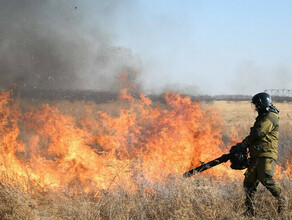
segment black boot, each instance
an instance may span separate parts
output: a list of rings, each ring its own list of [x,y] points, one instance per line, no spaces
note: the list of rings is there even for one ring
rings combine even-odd
[[[243,214],[246,216],[255,216],[254,201],[256,191],[258,183],[258,181],[254,183],[244,182],[244,186],[246,197],[245,204],[247,208],[246,212]]]
[[[255,212],[253,208],[247,208],[247,210],[242,214],[246,217],[251,217],[255,216]]]
[[[255,216],[254,200],[254,196],[253,194],[249,194],[249,196],[247,193],[246,197],[245,204],[247,208],[247,209],[244,214],[244,216]]]
[[[284,214],[286,213],[288,208],[289,198],[285,196],[282,196],[278,198],[278,213],[280,214]]]

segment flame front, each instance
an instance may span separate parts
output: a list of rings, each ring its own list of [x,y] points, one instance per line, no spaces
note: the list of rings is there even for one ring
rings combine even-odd
[[[169,176],[180,175],[192,167],[200,165],[200,161],[207,161],[215,158],[224,153],[221,149],[223,145],[222,138],[222,119],[215,111],[209,108],[202,109],[200,103],[194,102],[188,97],[182,97],[176,94],[169,93],[165,94],[166,105],[160,107],[152,103],[150,99],[141,93],[136,99],[130,93],[130,89],[123,89],[119,98],[128,103],[127,107],[121,108],[118,116],[114,117],[107,113],[99,111],[94,114],[98,117],[91,118],[87,113],[80,119],[64,114],[56,108],[45,105],[39,108],[33,108],[27,112],[22,112],[16,102],[10,98],[10,92],[0,92],[0,124],[1,134],[0,138],[1,150],[0,156],[2,179],[17,181],[26,188],[29,182],[41,187],[57,191],[62,190],[73,190],[78,187],[87,192],[106,190],[116,187],[123,187],[130,190],[135,190],[135,182],[141,178],[150,184],[165,181]],[[243,172],[233,171],[226,165],[221,165],[207,172],[215,176],[228,176],[232,178],[240,176]]]

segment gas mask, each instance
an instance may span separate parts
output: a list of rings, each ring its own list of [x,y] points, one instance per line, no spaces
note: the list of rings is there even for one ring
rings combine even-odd
[[[251,104],[251,108],[254,114],[254,117],[255,119],[258,115],[258,110],[256,106],[252,103]]]

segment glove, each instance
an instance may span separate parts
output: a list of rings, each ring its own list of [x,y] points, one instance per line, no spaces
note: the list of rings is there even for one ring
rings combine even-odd
[[[243,151],[247,149],[247,143],[246,145],[245,141],[244,141],[240,143],[238,143],[234,146],[232,146],[229,152],[232,154],[236,152]]]

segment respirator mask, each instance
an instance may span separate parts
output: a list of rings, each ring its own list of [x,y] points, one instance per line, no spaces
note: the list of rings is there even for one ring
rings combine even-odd
[[[256,118],[258,115],[258,111],[256,106],[252,103],[251,104],[251,108],[254,114],[254,118]]]

